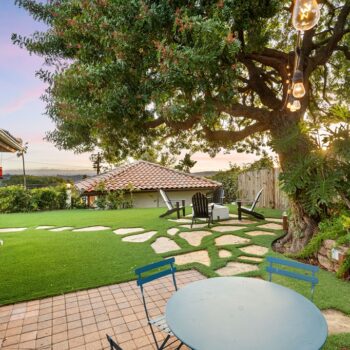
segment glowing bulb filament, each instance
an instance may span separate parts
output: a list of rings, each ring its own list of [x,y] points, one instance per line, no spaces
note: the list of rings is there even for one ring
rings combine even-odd
[[[292,19],[293,25],[297,30],[304,31],[308,30],[314,27],[318,22],[320,18],[320,10],[318,4],[316,0],[296,0],[295,2]]]

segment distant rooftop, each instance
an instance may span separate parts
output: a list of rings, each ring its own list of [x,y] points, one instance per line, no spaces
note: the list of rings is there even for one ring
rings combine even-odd
[[[96,191],[96,187],[102,182],[105,186],[105,189],[110,191],[127,189],[130,184],[136,189],[143,191],[155,191],[160,189],[169,190],[204,189],[213,189],[221,185],[219,182],[214,181],[172,169],[156,164],[144,161],[137,161],[130,164],[123,165],[109,172],[77,182],[75,186],[78,190],[84,193],[91,193]]]
[[[2,129],[0,129],[0,152],[8,152],[12,153],[23,150],[23,146],[22,145],[23,143],[21,139],[17,138],[16,138],[12,135],[6,130]]]

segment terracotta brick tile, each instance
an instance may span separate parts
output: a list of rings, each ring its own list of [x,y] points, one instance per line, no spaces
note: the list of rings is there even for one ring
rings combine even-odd
[[[137,328],[139,329],[132,330],[130,333],[133,339],[139,338],[147,335],[146,334],[146,333],[143,328]]]
[[[121,312],[122,315],[125,316],[132,314],[133,314],[133,312],[132,308],[128,308],[126,309],[122,309]]]
[[[46,328],[44,329],[38,330],[37,335],[37,339],[44,338],[42,337],[47,337],[52,335],[52,328]]]
[[[49,314],[40,315],[38,318],[38,322],[49,321],[47,320],[52,320],[53,316],[52,313],[47,313]]]
[[[94,315],[92,310],[88,310],[88,311],[81,312],[81,314],[80,314],[82,319],[90,317],[93,317]]]
[[[68,330],[70,330],[81,327],[82,325],[81,321],[79,320],[75,321],[69,322],[67,324]]]
[[[100,337],[99,332],[95,331],[96,332],[91,332],[88,334],[84,335],[85,343],[89,343],[94,342],[100,340]]]
[[[128,341],[132,339],[131,334],[129,332],[125,332],[120,334],[117,333],[117,340],[120,344],[121,343]]]
[[[97,324],[94,323],[86,326],[83,326],[83,334],[87,335],[88,334],[93,333],[98,331],[98,329]]]
[[[108,315],[110,319],[112,319],[117,318],[122,316],[122,315],[121,311],[110,311],[112,312],[108,312]]]
[[[129,331],[127,326],[125,325],[127,324],[121,324],[113,327],[114,333],[119,335]]]
[[[119,318],[115,318],[111,320],[111,322],[112,326],[116,326],[121,324],[125,324],[124,318],[122,317],[117,317]]]
[[[68,332],[66,331],[59,333],[53,335],[52,338],[52,343],[55,344],[68,340]]]
[[[66,316],[66,310],[64,309],[65,310],[55,311],[53,312],[53,316],[54,320],[56,318],[58,318]]]
[[[52,334],[62,333],[63,332],[68,330],[67,324],[65,323],[64,323],[57,325],[53,325],[52,330]]]
[[[66,317],[57,317],[59,318],[55,318],[52,320],[52,324],[55,325],[59,325],[67,322],[67,321]]]
[[[66,308],[66,315],[70,315],[75,314],[80,312],[78,307],[74,307],[72,308]]]
[[[22,342],[20,343],[18,348],[20,349],[31,350],[36,350],[36,341],[34,340],[29,340],[31,341]]]
[[[135,321],[127,323],[127,326],[130,331],[137,329],[141,327],[141,325],[139,321]]]
[[[72,350],[75,347],[77,347],[85,344],[85,341],[83,336],[79,336],[71,339],[70,337],[69,342],[69,346]]]
[[[47,328],[52,326],[52,320],[50,320],[46,321],[38,322],[38,330]]]
[[[105,314],[107,311],[105,307],[99,307],[101,308],[93,309],[93,312],[95,316],[98,315]]]
[[[106,320],[107,321],[99,322],[98,321],[97,326],[98,330],[103,330],[111,327],[112,326],[110,321]]]
[[[44,337],[36,340],[36,349],[40,348],[45,347],[51,348],[52,338],[51,336],[47,336],[49,337]]]
[[[67,322],[71,322],[81,320],[81,315],[79,314],[71,314],[73,315],[69,315],[66,317],[67,321]]]
[[[98,340],[90,343],[86,343],[85,348],[87,350],[98,350],[107,349],[106,347],[102,345],[101,341]]]
[[[0,324],[0,331],[6,330],[7,328],[7,323],[4,323]]]
[[[92,324],[96,323],[95,322],[95,318],[93,317],[86,317],[88,318],[83,318],[82,321],[82,325],[85,326]]]
[[[107,314],[100,314],[102,315],[97,315],[95,318],[95,319],[97,323],[105,321],[109,319]]]
[[[129,341],[124,342],[119,346],[121,346],[123,350],[136,350],[137,348],[137,347],[133,340],[129,340]]]
[[[37,336],[37,331],[30,331],[32,332],[22,333],[21,336],[20,340],[22,342],[20,343],[28,341],[35,340]]]
[[[6,339],[3,341],[3,345],[6,346],[10,345],[19,344],[21,335],[19,334],[17,335],[15,335],[4,338]]]
[[[138,337],[133,339],[136,346],[136,349],[138,349],[144,346],[150,345],[149,340],[147,336],[140,336],[142,337]]]
[[[74,328],[76,329],[68,330],[68,339],[72,339],[74,338],[83,336],[83,332],[82,328]]]
[[[55,343],[53,342],[52,350],[67,350],[69,349],[69,345],[68,341],[64,340],[66,341],[58,342],[60,343]]]
[[[15,335],[23,333],[22,332],[22,327],[13,327],[15,328],[11,328],[7,329],[6,334],[5,332],[6,336],[7,337]]]
[[[37,330],[37,324],[35,323],[31,323],[33,324],[25,325],[22,327],[22,333],[30,332],[33,331]]]

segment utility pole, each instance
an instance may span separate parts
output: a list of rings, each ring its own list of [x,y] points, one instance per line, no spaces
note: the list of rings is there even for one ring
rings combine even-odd
[[[25,163],[24,152],[22,152],[22,159],[23,175],[23,184],[25,190],[27,187],[26,180],[26,176]]]

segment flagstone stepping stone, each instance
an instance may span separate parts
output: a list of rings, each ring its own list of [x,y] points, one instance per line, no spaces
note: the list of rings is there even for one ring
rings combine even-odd
[[[55,226],[49,226],[45,225],[47,226],[43,225],[45,226],[38,226],[37,225],[36,230],[43,230],[55,228]]]
[[[220,251],[219,249],[219,257],[222,258],[227,258],[232,256],[232,252],[229,251],[225,249],[221,249]]]
[[[279,223],[283,223],[283,219],[281,218],[266,218],[267,221]]]
[[[74,228],[75,227],[58,227],[60,228],[51,229],[48,231],[55,232],[59,232],[67,230],[70,230]]]
[[[143,232],[145,230],[142,228],[119,228],[121,229],[117,229],[113,231],[115,234],[119,235],[123,235],[133,233]]]
[[[178,245],[177,243],[170,239],[165,237],[160,237],[153,243],[151,245],[155,252],[159,254],[181,249]]]
[[[252,271],[256,271],[259,269],[258,266],[250,264],[243,263],[237,262],[229,262],[226,266],[215,271],[218,275],[223,276],[230,276],[248,272]]]
[[[350,317],[341,312],[337,310],[331,309],[321,311],[326,319],[328,327],[329,334],[350,333]]]
[[[179,235],[179,236],[187,241],[190,245],[194,246],[198,246],[200,245],[203,238],[212,234],[211,232],[205,231],[194,231],[192,232],[181,232]]]
[[[264,259],[256,257],[244,256],[240,256],[239,259],[251,261],[255,262],[259,262],[259,263],[263,261]]]
[[[263,231],[251,231],[249,232],[245,232],[245,234],[253,237],[258,236],[267,236],[265,235],[275,236],[275,233],[271,232]]]
[[[229,225],[227,224],[234,225],[242,225],[251,224],[255,224],[258,222],[256,221],[245,219],[241,219],[243,220],[234,219],[236,220],[230,220],[220,221],[219,224],[222,225]]]
[[[196,229],[198,228],[202,228],[208,226],[208,224],[206,223],[202,224],[193,224],[192,228]],[[184,228],[191,229],[191,225],[180,225],[180,227]]]
[[[232,235],[223,235],[223,236],[216,238],[215,241],[216,246],[230,245],[245,244],[250,242],[250,239],[244,238],[238,236]]]
[[[192,221],[193,220],[182,218],[180,219],[168,219],[168,221],[176,222],[177,223],[191,223]]]
[[[258,227],[268,229],[280,230],[282,229],[282,225],[275,223],[269,223],[265,224]]]
[[[178,228],[171,228],[167,230],[167,234],[171,235],[172,236],[176,235],[177,232],[178,234],[179,230]]]
[[[0,240],[0,246],[3,246],[4,245],[4,241],[2,240]]]
[[[220,232],[229,232],[234,231],[241,230],[246,227],[238,226],[216,226],[212,228],[213,231]]]
[[[157,232],[158,231],[150,231],[145,233],[129,236],[122,238],[122,241],[127,242],[139,243],[147,241],[149,239],[154,236]]]
[[[73,230],[73,232],[83,232],[98,231],[109,230],[110,228],[111,227],[101,226],[90,226],[92,227],[87,227]]]
[[[27,230],[27,228],[23,228],[24,227],[20,228],[2,228],[0,229],[0,233],[15,232],[20,232],[26,230]]]
[[[248,254],[259,255],[264,255],[268,252],[268,248],[261,246],[255,245],[251,245],[246,247],[240,248],[241,251]]]
[[[175,263],[178,265],[182,265],[192,263],[200,263],[207,266],[210,266],[210,260],[208,252],[205,250],[199,250],[201,251],[197,251],[183,254],[175,256]]]

